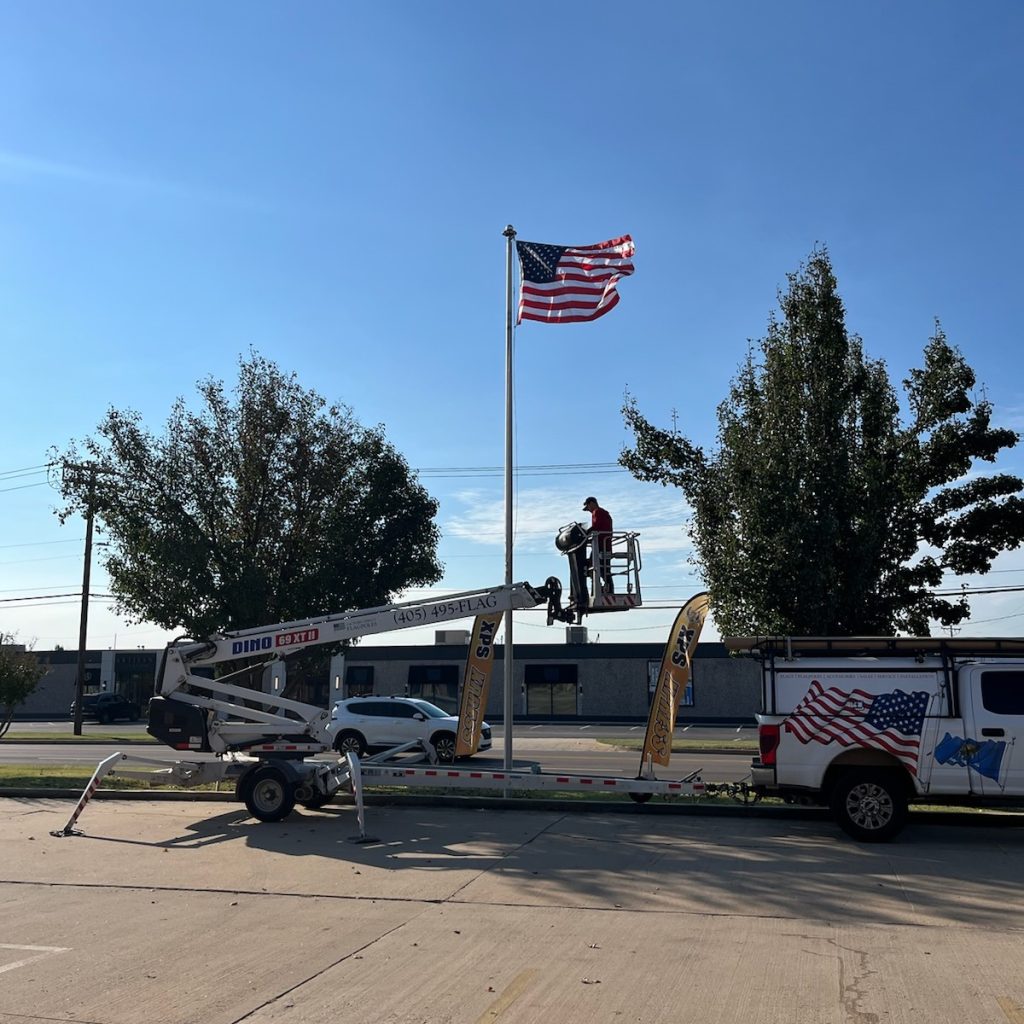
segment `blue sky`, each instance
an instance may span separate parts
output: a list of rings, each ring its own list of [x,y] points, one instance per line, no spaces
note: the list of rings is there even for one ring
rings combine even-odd
[[[936,316],[973,365],[1001,424],[1024,428],[1024,390],[1018,370],[1024,163],[1022,122],[1024,10],[1018,3],[647,3],[628,8],[599,0],[585,6],[431,3],[7,4],[0,6],[0,327],[6,372],[0,474],[0,600],[0,618],[0,629],[43,648],[78,645],[76,599],[41,599],[80,588],[84,525],[55,521],[56,495],[40,470],[50,448],[90,434],[109,406],[137,408],[156,430],[179,394],[192,398],[200,377],[234,378],[239,355],[254,348],[330,399],[348,402],[365,424],[383,423],[391,440],[419,469],[441,504],[443,589],[494,585],[505,578],[501,473],[466,475],[466,467],[501,467],[504,455],[504,225],[512,223],[523,240],[584,245],[631,232],[637,247],[635,275],[621,282],[619,307],[591,325],[524,324],[516,334],[516,577],[537,582],[566,570],[550,541],[591,492],[644,544],[644,600],[656,607],[588,622],[600,642],[666,639],[674,608],[696,591],[680,494],[604,469],[533,472],[526,467],[612,464],[628,439],[619,410],[627,387],[650,418],[713,445],[716,409],[752,338],[762,337],[778,288],[818,242],[830,247],[850,327],[899,382],[919,360]],[[979,598],[966,633],[1019,635],[1024,627],[1024,591]],[[122,623],[98,600],[90,606],[89,646],[157,646],[165,635],[148,625]],[[1002,556],[988,584],[1024,586],[1024,554]],[[514,634],[521,643],[561,640],[537,615],[522,614]],[[1024,450],[1013,450],[1000,468],[1024,473]],[[394,641],[432,643],[427,630],[403,632]],[[98,561],[92,590],[106,592]]]

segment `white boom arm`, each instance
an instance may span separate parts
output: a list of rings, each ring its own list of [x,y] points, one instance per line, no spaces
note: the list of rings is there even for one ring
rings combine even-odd
[[[422,625],[430,625],[490,612],[530,609],[547,601],[549,623],[562,616],[559,603],[562,586],[551,577],[541,589],[524,582],[453,594],[441,599],[413,601],[249,629],[213,637],[207,642],[177,641],[167,646],[157,679],[157,696],[151,704],[149,732],[177,749],[206,750],[221,753],[260,745],[260,750],[291,750],[299,756],[330,747],[329,710],[234,684],[231,680],[305,648]],[[196,671],[239,659],[249,659],[267,655],[262,666],[248,665],[239,672],[216,679]]]

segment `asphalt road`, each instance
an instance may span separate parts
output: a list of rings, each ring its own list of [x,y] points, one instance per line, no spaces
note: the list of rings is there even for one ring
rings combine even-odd
[[[546,771],[633,777],[639,772],[640,752],[615,750],[598,742],[601,737],[642,739],[643,728],[626,726],[591,728],[542,725],[517,728],[514,742],[515,768],[526,769],[536,764]],[[46,765],[68,764],[95,765],[114,752],[121,751],[168,762],[181,759],[180,753],[158,744],[76,743],[24,743],[6,740],[0,743],[0,763]],[[749,773],[751,753],[744,751],[736,754],[708,753],[674,753],[670,767],[657,771],[661,778],[682,778],[700,769],[706,782],[734,782],[743,780]],[[473,758],[473,765],[484,770],[500,770],[503,766],[503,734],[500,728],[495,730],[492,749]],[[702,731],[696,738],[720,741],[724,744],[735,741],[736,730],[717,729]],[[146,735],[143,725],[116,726],[118,733]],[[70,733],[70,723],[51,723],[47,730],[41,722],[37,732],[52,732],[65,725]],[[190,754],[188,760],[214,760],[213,755]],[[105,726],[102,731],[108,732],[115,727]],[[88,725],[83,736],[88,739]]]
[[[514,726],[516,737],[540,736],[546,738],[605,738],[623,737],[642,739],[645,727],[643,723],[570,723],[558,722],[532,723],[516,722]],[[677,725],[674,736],[681,738],[728,743],[756,739],[756,725],[735,726]],[[66,719],[47,721],[15,721],[11,729],[19,733],[73,733],[72,722]],[[145,722],[130,723],[120,722],[103,726],[88,720],[83,725],[83,738],[88,739],[91,734],[116,732],[120,734],[146,736]],[[496,741],[504,736],[503,725],[491,724]]]

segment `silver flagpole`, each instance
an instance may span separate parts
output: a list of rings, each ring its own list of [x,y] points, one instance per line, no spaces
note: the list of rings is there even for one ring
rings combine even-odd
[[[503,233],[507,240],[506,265],[506,386],[505,461],[505,584],[510,585],[514,582],[513,569],[513,378],[513,256],[516,233],[512,225],[507,225]],[[503,673],[504,683],[504,767],[507,772],[513,770],[514,668],[513,628],[513,612],[510,607],[506,618]]]

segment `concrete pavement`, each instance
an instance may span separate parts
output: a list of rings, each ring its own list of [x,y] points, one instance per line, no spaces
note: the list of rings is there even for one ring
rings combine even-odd
[[[52,838],[71,810],[67,800],[0,800],[0,1021],[10,1024],[55,1020],[109,1024],[268,1024],[414,1024],[597,1024],[601,1022],[791,1024],[925,1022],[1024,1024],[1023,829],[913,823],[897,843],[875,847],[853,845],[825,820],[705,817],[423,807],[367,807],[367,829],[379,841],[356,846],[355,810],[347,805],[296,814],[280,825],[257,824],[237,805],[94,800],[81,818],[86,837]]]

